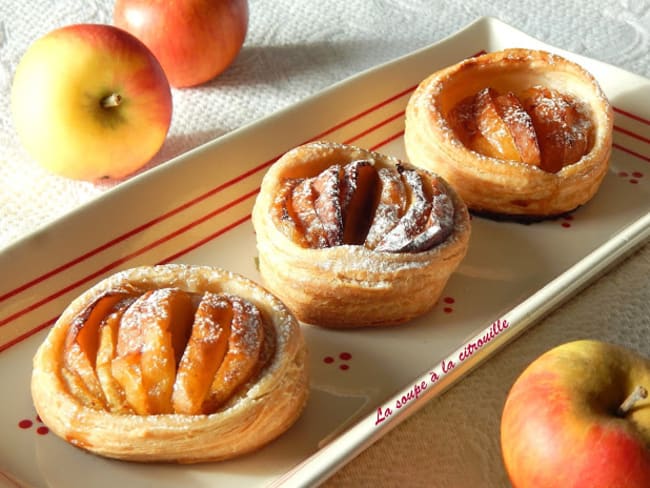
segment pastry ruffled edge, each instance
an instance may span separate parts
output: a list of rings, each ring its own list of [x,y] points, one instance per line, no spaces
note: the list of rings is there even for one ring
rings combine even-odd
[[[412,166],[394,157],[348,145],[325,141],[319,141],[302,145],[290,150],[271,166],[264,178],[254,206],[252,217],[256,234],[260,272],[265,286],[280,298],[300,320],[306,323],[331,328],[344,328],[397,325],[423,315],[434,307],[448,280],[465,256],[469,243],[471,228],[467,207],[455,191],[445,183],[455,208],[453,233],[441,243],[426,251],[409,253],[378,252],[359,245],[344,245],[321,249],[304,248],[294,243],[272,222],[270,209],[280,181],[284,178],[314,176],[333,164],[344,163],[361,159],[368,160],[378,166]],[[417,171],[430,172],[421,168]]]
[[[597,81],[591,74],[579,65],[556,54],[538,50],[511,48],[466,59],[456,64],[435,72],[420,83],[407,104],[404,139],[407,155],[412,164],[429,169],[442,176],[458,191],[472,212],[502,220],[533,221],[557,217],[572,211],[588,202],[597,192],[608,169],[612,146],[613,114],[612,107]],[[486,86],[502,85],[507,88],[515,73],[523,85],[531,86],[542,79],[550,86],[575,96],[589,107],[594,130],[594,141],[591,150],[578,161],[563,168],[557,173],[548,173],[535,166],[483,156],[465,147],[456,136],[448,124],[446,115],[456,102]],[[498,81],[486,85],[486,79]]]
[[[34,357],[31,388],[34,404],[41,419],[54,433],[76,446],[102,456],[130,461],[194,463],[229,459],[261,448],[286,431],[298,418],[306,405],[308,394],[307,350],[299,324],[282,302],[254,282],[242,276],[215,267],[168,264],[133,268],[119,272],[101,281],[72,301],[56,322]],[[276,330],[276,353],[256,380],[216,412],[208,415],[161,414],[157,415],[114,414],[83,406],[67,389],[61,372],[65,339],[70,321],[94,298],[106,290],[123,286],[138,289],[177,287],[192,292],[228,292],[251,301]]]

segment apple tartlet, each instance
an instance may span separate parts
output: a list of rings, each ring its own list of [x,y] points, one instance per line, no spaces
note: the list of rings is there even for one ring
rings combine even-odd
[[[589,201],[596,193],[608,169],[612,145],[613,114],[610,104],[594,77],[579,65],[555,54],[527,49],[508,49],[471,58],[436,72],[421,82],[407,104],[404,139],[410,163],[438,173],[456,189],[472,211],[506,219],[530,221],[554,217],[570,212]]]
[[[32,395],[38,415],[52,431],[73,445],[103,456],[133,461],[190,463],[228,459],[258,449],[286,431],[300,415],[308,395],[305,343],[296,319],[276,297],[246,278],[212,267],[174,265],[135,268],[118,273],[100,282],[77,298],[66,308],[38,350],[33,362]]]
[[[390,325],[402,323],[427,312],[434,306],[450,276],[466,254],[470,235],[469,214],[463,201],[443,179],[429,171],[416,168],[395,158],[351,146],[327,142],[314,142],[292,149],[275,162],[264,177],[254,208],[252,217],[257,239],[260,272],[265,285],[284,302],[300,321],[332,328]]]

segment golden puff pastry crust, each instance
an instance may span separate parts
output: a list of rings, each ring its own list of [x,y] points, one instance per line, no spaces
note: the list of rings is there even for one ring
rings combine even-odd
[[[260,448],[287,430],[301,414],[308,396],[308,378],[305,343],[298,323],[282,302],[258,285],[244,277],[213,267],[170,264],[125,270],[103,280],[72,301],[59,318],[34,357],[31,387],[34,404],[41,419],[53,432],[74,445],[103,456],[131,461],[192,463],[228,459]]]
[[[456,189],[472,211],[502,218],[518,220],[537,220],[567,213],[589,201],[597,191],[607,171],[611,153],[613,118],[611,106],[594,77],[580,66],[558,55],[536,50],[514,48],[473,57],[434,73],[420,83],[408,102],[405,126],[405,145],[410,162],[440,174]],[[499,122],[516,123],[510,126],[521,159],[499,156],[509,152],[502,147],[493,152],[480,150],[486,138],[475,139],[476,145],[467,144],[458,128],[470,125],[465,114],[457,112],[466,100],[480,95],[485,102],[480,110],[474,112],[474,131],[481,132],[483,122],[495,135],[498,131],[490,121],[490,113],[501,113]],[[525,113],[513,117],[514,105],[523,106]],[[584,151],[576,156],[569,153],[577,147]],[[523,133],[535,130],[532,141]],[[540,150],[542,161],[546,153],[547,169],[540,162]],[[497,104],[492,103],[497,96],[502,96]],[[529,95],[531,91],[536,92],[537,99]],[[566,155],[566,161],[557,161]]]
[[[466,254],[470,235],[470,223],[467,208],[455,191],[441,178],[431,172],[413,167],[392,157],[352,146],[328,142],[313,142],[291,149],[271,166],[264,178],[252,214],[257,241],[260,273],[266,286],[284,302],[302,322],[333,328],[395,325],[422,315],[433,307],[451,275]]]

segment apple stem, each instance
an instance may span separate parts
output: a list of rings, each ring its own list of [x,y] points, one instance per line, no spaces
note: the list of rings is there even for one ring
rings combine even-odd
[[[648,394],[648,390],[639,384],[632,392],[623,402],[618,408],[617,413],[620,417],[624,417],[633,407],[639,400],[647,398]]]
[[[101,106],[104,108],[109,108],[119,106],[122,100],[122,99],[121,95],[117,93],[111,93],[111,94],[103,98],[100,102]]]

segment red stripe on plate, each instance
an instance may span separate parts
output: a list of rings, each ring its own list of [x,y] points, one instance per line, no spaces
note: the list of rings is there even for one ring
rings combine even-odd
[[[614,130],[622,133],[641,141],[650,144],[650,138],[645,137],[635,133],[627,129],[618,126],[614,126]]]
[[[251,169],[162,215],[151,220],[84,254],[0,296],[1,302],[45,280],[154,225],[171,217],[179,212],[195,205],[209,197],[242,180],[249,176],[266,168],[275,162],[281,154]],[[259,187],[207,215],[157,240],[146,246],[103,267],[99,270],[18,312],[0,321],[0,327],[87,282],[137,256],[169,240],[258,192]],[[412,86],[384,100],[319,134],[309,141],[317,140],[406,95],[414,90],[417,86]],[[169,262],[217,237],[232,228],[249,219],[250,215],[205,238],[191,246],[167,258],[163,262]],[[401,111],[366,129],[347,141],[349,143],[402,116],[405,112]],[[403,130],[371,146],[370,150],[374,150],[403,136]],[[613,144],[616,148],[649,162],[649,158],[617,144]],[[650,124],[648,120],[625,111],[615,108],[617,112],[645,123]],[[618,129],[623,132],[647,142],[647,139],[626,129]],[[485,53],[481,51],[473,56]]]
[[[388,118],[383,121],[372,126],[358,134],[349,139],[343,142],[346,144],[350,144],[355,141],[381,127],[404,115],[405,111],[402,111]]]
[[[634,114],[632,113],[616,107],[613,107],[613,110],[618,113],[625,116],[647,125],[650,125],[650,120]]]
[[[186,225],[169,234],[162,237],[143,247],[108,264],[96,271],[48,296],[13,314],[0,321],[0,327],[4,326],[23,315],[35,309],[96,278],[126,262],[162,244],[183,233],[205,221],[225,211],[258,193],[259,188],[256,189],[243,195],[221,207]]]
[[[56,322],[57,318],[53,318],[28,331],[21,335],[14,338],[8,342],[4,344],[0,345],[0,353],[19,343],[40,331],[52,325]]]
[[[614,143],[613,147],[626,153],[648,162],[650,162],[650,157],[641,154],[632,150],[626,148],[618,144]]]
[[[166,263],[174,260],[179,256],[196,248],[215,238],[220,236],[250,219],[251,215],[250,214],[246,216],[234,222],[233,222],[207,237],[199,241],[193,245],[174,255],[170,256],[164,260],[159,262],[159,264]],[[0,353],[19,343],[40,331],[54,324],[58,318],[58,316],[39,325],[16,337],[4,344],[0,345]]]
[[[199,203],[209,197],[235,184],[253,174],[270,166],[276,159],[271,159],[252,169],[222,184],[166,213],[139,226],[90,251],[8,292],[0,296],[0,303],[25,290],[32,287],[45,280],[68,269],[77,264],[141,232],[154,225],[170,218],[180,212]]]
[[[316,141],[337,130],[357,120],[370,113],[375,111],[388,104],[415,90],[418,85],[415,85],[394,95],[383,101],[356,115],[351,117],[327,130],[315,136],[307,141],[308,142]]]
[[[369,148],[371,150],[376,150],[385,145],[403,136],[404,132],[403,130],[385,139],[374,145]]]
[[[82,255],[0,296],[0,303],[77,264],[141,232],[154,225],[163,221],[184,210],[197,204],[211,196],[257,172],[266,168],[282,156],[279,155],[224,183],[164,214],[149,221]],[[317,140],[381,108],[413,91],[416,86],[412,86],[380,102],[332,127],[312,138],[307,142]]]
[[[186,248],[179,252],[174,254],[159,262],[159,264],[162,264],[170,262],[176,259],[182,255],[187,253],[193,250],[218,237],[223,234],[247,221],[251,218],[251,214],[248,215],[240,219],[233,222],[227,226],[216,232],[198,241],[194,244]],[[259,191],[259,188],[256,190]]]

